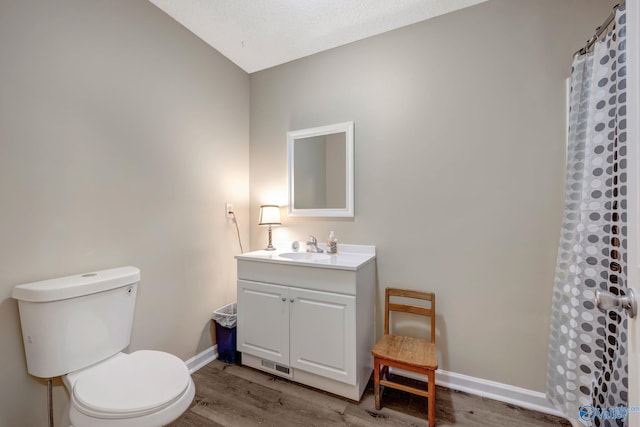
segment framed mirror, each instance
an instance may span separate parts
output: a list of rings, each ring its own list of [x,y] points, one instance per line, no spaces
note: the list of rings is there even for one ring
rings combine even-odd
[[[287,133],[288,175],[288,194],[289,198],[288,213],[291,216],[326,217],[354,217],[354,125],[352,121],[320,127],[291,131]]]

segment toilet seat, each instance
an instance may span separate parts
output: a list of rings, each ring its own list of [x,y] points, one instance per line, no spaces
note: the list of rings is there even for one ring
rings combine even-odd
[[[142,350],[129,354],[121,353],[110,359],[74,374],[69,374],[73,383],[72,402],[76,409],[87,416],[99,418],[128,418],[142,416],[153,413],[173,404],[176,400],[182,397],[191,380],[187,367],[182,360],[168,353],[148,350]]]

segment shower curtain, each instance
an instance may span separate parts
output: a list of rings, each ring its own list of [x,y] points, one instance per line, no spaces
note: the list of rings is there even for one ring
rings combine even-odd
[[[595,289],[602,289],[617,294],[624,294],[626,287],[627,210],[626,83],[626,9],[621,5],[616,12],[615,26],[602,41],[597,42],[592,52],[575,58],[572,66],[564,214],[559,245],[553,294],[547,377],[547,398],[570,419],[593,426],[626,426],[619,407],[627,407],[627,313],[621,310],[601,311],[594,304]]]

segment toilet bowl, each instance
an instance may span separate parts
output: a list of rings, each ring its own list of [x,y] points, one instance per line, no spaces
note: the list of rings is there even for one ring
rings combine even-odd
[[[183,361],[173,355],[159,351],[141,350],[130,354],[120,353],[104,361],[90,367],[63,376],[63,382],[70,396],[69,409],[69,417],[73,427],[114,427],[118,426],[137,427],[160,426],[168,424],[178,418],[189,406],[195,394],[195,386]]]

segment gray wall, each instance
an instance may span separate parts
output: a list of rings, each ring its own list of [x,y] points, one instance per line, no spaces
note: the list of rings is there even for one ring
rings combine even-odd
[[[341,243],[376,244],[378,256],[377,334],[382,330],[383,287],[390,286],[436,291],[438,302],[437,331],[442,369],[539,391],[544,391],[549,309],[563,198],[565,134],[565,80],[569,74],[572,54],[610,12],[614,1],[586,0],[494,0],[451,14],[328,51],[251,75],[251,248],[265,247],[266,231],[257,227],[258,206],[267,203],[286,205],[286,131],[354,120],[355,124],[356,217],[352,220],[309,220],[283,217],[283,226],[274,230],[274,239],[304,240],[311,232],[322,242],[333,229]]]
[[[186,360],[211,345],[209,321],[212,310],[235,299],[235,254],[239,252],[234,226],[223,217],[224,202],[232,202],[239,216],[243,240],[248,247],[249,76],[145,0],[76,0],[44,1],[0,0],[0,362],[0,426],[46,426],[46,386],[26,374],[17,305],[9,296],[14,285],[68,274],[132,264],[142,270],[131,348],[167,350]],[[58,382],[55,390],[56,420],[60,417],[67,396]]]

